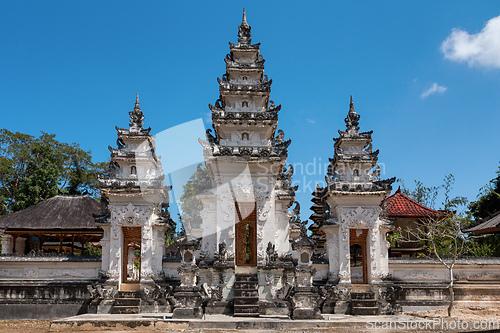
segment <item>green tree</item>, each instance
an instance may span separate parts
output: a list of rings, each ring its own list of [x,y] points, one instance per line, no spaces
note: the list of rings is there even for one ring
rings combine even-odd
[[[442,194],[444,198],[439,209],[446,210],[455,210],[466,205],[468,201],[466,197],[460,196],[452,197],[450,196],[453,189],[453,185],[455,181],[454,175],[450,174],[445,176],[442,185],[430,187],[426,187],[422,182],[415,180],[415,188],[412,190],[406,187],[404,181],[400,179],[397,180],[402,184],[401,192],[421,204],[430,208],[435,209],[435,203],[440,194]]]
[[[492,214],[500,211],[500,167],[496,172],[497,176],[481,189],[477,200],[469,204],[470,214],[474,217],[476,221],[486,218]],[[469,254],[476,256],[500,256],[500,234],[485,235],[483,238],[474,239],[469,250]]]
[[[469,209],[476,220],[484,218],[500,210],[500,167],[496,172],[497,176],[489,182],[489,184],[485,186],[480,190],[480,194],[478,196],[478,200],[470,203]]]
[[[407,228],[405,233],[400,233],[402,238],[407,241],[419,240],[428,251],[429,255],[437,260],[448,269],[448,288],[450,295],[450,301],[448,309],[448,316],[451,316],[451,312],[453,307],[455,298],[454,293],[454,279],[453,270],[457,260],[460,257],[467,251],[467,247],[471,244],[466,235],[462,232],[462,228],[467,221],[453,212],[443,212],[442,215],[436,218],[429,218],[418,221],[414,229]]]
[[[448,269],[448,287],[450,295],[450,303],[448,309],[448,316],[450,316],[454,305],[455,296],[454,291],[454,283],[455,279],[453,273],[454,267],[458,258],[465,254],[478,253],[488,253],[488,248],[478,246],[474,236],[467,235],[462,232],[463,228],[471,223],[470,214],[466,212],[457,215],[457,210],[462,206],[467,205],[467,198],[460,196],[452,197],[451,194],[455,179],[451,174],[444,177],[444,184],[436,187],[425,187],[421,182],[415,181],[417,187],[413,190],[409,190],[403,186],[402,192],[411,197],[418,202],[424,204],[429,204],[432,208],[442,189],[443,201],[441,205],[441,209],[442,213],[436,218],[428,218],[418,221],[413,229],[407,228],[404,233],[398,229],[399,237],[408,242],[418,240],[430,256],[436,259]]]
[[[82,150],[77,143],[69,144],[60,142],[55,139],[55,135],[43,133],[38,137],[20,133],[14,133],[4,129],[0,129],[0,216],[26,208],[61,193],[72,194],[83,194],[96,195],[97,182],[95,175],[104,171],[105,163],[92,163],[91,152]]]
[[[207,168],[205,168],[200,163],[197,167],[197,171],[194,173],[183,187],[184,191],[180,198],[180,202],[182,227],[185,233],[189,234],[191,229],[200,226],[202,221],[200,213],[203,208],[202,202],[197,197],[199,194],[212,187],[212,181]]]

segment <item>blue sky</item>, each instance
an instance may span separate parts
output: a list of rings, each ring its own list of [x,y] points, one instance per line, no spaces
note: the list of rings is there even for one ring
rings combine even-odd
[[[3,1],[0,14],[1,28],[0,40],[2,69],[0,83],[2,106],[1,128],[37,135],[42,131],[56,134],[58,140],[79,143],[85,150],[91,150],[96,161],[105,160],[109,157],[108,145],[115,146],[116,136],[115,125],[125,128],[138,91],[147,126],[151,126],[153,134],[200,118],[210,127],[208,103],[214,103],[219,94],[216,78],[225,73],[224,57],[228,51],[228,41],[237,42],[237,27],[241,21],[242,8],[246,7],[254,42],[261,42],[261,51],[266,61],[265,73],[273,80],[271,98],[281,106],[279,126],[292,141],[289,151],[289,162],[293,164],[324,163],[333,155],[333,138],[345,125],[343,121],[352,93],[363,131],[373,130],[374,148],[380,149],[379,162],[385,164],[385,177],[398,177],[411,184],[415,178],[428,186],[439,185],[446,174],[453,173],[456,179],[454,194],[474,200],[480,188],[494,177],[500,161],[498,131],[500,120],[500,23],[493,19],[500,15],[497,1],[344,1],[340,2],[270,1],[146,1]],[[307,188],[324,179],[324,172],[309,175],[297,173],[294,178],[302,188],[297,197],[302,206],[302,218],[308,218],[311,197]],[[173,145],[182,145],[182,138],[172,140]],[[162,162],[178,157],[163,155]]]

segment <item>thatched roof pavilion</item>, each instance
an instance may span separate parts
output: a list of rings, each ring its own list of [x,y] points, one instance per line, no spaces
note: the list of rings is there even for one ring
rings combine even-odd
[[[82,252],[85,243],[99,241],[102,237],[103,231],[95,224],[94,215],[99,215],[102,211],[100,203],[89,196],[72,196],[58,195],[23,210],[0,217],[0,236],[7,238],[12,237],[12,252],[24,254],[32,250],[38,250],[64,252]],[[20,237],[26,239],[25,250],[16,249],[16,240]],[[2,253],[9,253],[7,249],[2,249]]]

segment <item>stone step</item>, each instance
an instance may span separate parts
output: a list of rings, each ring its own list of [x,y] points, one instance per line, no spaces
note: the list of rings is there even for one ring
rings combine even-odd
[[[234,314],[247,313],[258,313],[259,311],[259,306],[257,305],[236,305],[235,303],[234,308]]]
[[[258,308],[259,297],[257,296],[255,297],[242,297],[234,298],[234,305],[248,305],[257,306]]]
[[[234,310],[233,315],[236,317],[258,317],[259,313],[258,274],[236,274],[235,278],[235,282],[233,286],[233,290],[234,296],[233,300],[234,304]]]
[[[259,313],[257,312],[252,312],[250,313],[234,313],[233,316],[236,317],[259,317]]]
[[[251,292],[247,292],[244,294],[239,294],[238,292],[234,292],[234,298],[259,298],[259,296],[258,291],[255,291]]]
[[[351,303],[353,307],[378,307],[377,302],[377,300],[373,299],[352,299]]]
[[[352,315],[377,315],[378,311],[378,307],[352,307]]]
[[[258,283],[251,283],[246,282],[242,283],[235,283],[233,287],[236,289],[251,290],[258,289]]]
[[[141,300],[140,298],[116,298],[115,301],[114,306],[140,306]]]
[[[373,292],[352,292],[351,295],[351,299],[375,299],[375,293]]]
[[[258,275],[256,274],[236,274],[235,277],[235,282],[245,281],[246,282],[258,282]]]
[[[112,310],[112,314],[139,314],[140,312],[140,307],[138,306],[113,306]]]
[[[117,296],[119,296],[116,298],[139,298],[139,296],[137,292],[135,291],[119,291]]]

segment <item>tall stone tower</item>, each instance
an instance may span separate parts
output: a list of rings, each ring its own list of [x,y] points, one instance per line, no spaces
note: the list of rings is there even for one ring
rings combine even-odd
[[[238,285],[251,285],[255,290],[256,301],[240,300],[247,305],[242,305],[235,300],[234,315],[258,315],[258,300],[271,299],[271,291],[281,286],[273,282],[267,284],[262,282],[266,273],[259,268],[274,260],[291,252],[289,227],[291,214],[288,210],[294,201],[295,189],[291,186],[292,168],[286,169],[287,149],[292,140],[285,140],[283,131],[277,129],[279,107],[270,99],[271,81],[264,73],[264,60],[259,50],[259,44],[251,44],[251,28],[248,24],[244,12],[238,35],[238,44],[230,43],[230,52],[225,58],[226,72],[219,81],[220,98],[211,106],[214,134],[207,130],[207,139],[200,141],[204,148],[205,165],[214,179],[212,189],[199,196],[203,204],[201,228],[193,231],[193,237],[202,237],[200,255],[204,258],[217,258],[217,262],[225,261],[227,265],[224,271],[222,299],[229,300],[239,295]]]
[[[380,168],[377,164],[379,150],[372,151],[372,132],[359,132],[359,117],[354,108],[351,95],[350,109],[345,119],[346,131],[339,131],[339,138],[334,138],[334,157],[331,162],[326,179],[327,183],[327,189],[317,189],[315,193],[319,201],[324,200],[327,204],[328,212],[323,220],[320,230],[326,234],[326,241],[325,245],[329,262],[330,276],[341,284],[350,285],[354,283],[377,285],[388,273],[388,250],[389,244],[385,238],[385,234],[391,227],[390,222],[379,218],[381,210],[379,205],[383,199],[389,195],[395,178],[384,180],[380,180]]]
[[[209,193],[201,197],[204,208],[202,212],[203,221],[202,228],[196,236],[203,236],[202,250],[213,257],[218,244],[225,242],[229,258],[235,261],[236,267],[255,267],[264,260],[268,243],[275,244],[278,253],[283,254],[290,251],[288,229],[289,220],[288,209],[294,201],[294,191],[291,187],[291,173],[284,175],[288,147],[292,140],[285,140],[283,131],[279,130],[276,137],[279,107],[270,99],[271,81],[264,74],[264,60],[259,50],[260,43],[251,45],[251,27],[247,24],[245,12],[239,29],[238,44],[230,43],[230,53],[225,57],[226,73],[219,80],[220,97],[214,105],[210,105],[215,136],[207,129],[207,141],[200,141],[204,147],[205,164],[214,178],[216,187]]]
[[[111,159],[107,172],[99,181],[99,185],[102,196],[109,201],[109,215],[99,218],[100,226],[105,230],[101,241],[102,247],[102,269],[109,278],[108,283],[118,284],[121,290],[138,289],[142,285],[151,284],[156,276],[161,275],[162,269],[162,259],[164,252],[164,234],[170,220],[167,210],[168,205],[167,194],[164,188],[161,162],[155,153],[155,145],[154,136],[150,135],[151,128],[143,129],[143,122],[144,116],[139,105],[138,94],[133,111],[129,112],[130,118],[129,130],[116,127],[118,133],[117,148],[108,147],[111,153]]]

